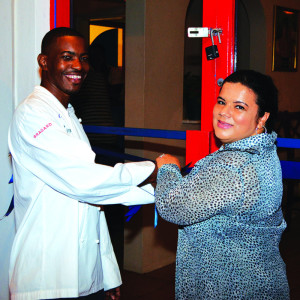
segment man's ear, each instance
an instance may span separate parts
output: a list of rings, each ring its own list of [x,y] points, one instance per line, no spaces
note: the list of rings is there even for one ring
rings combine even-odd
[[[41,69],[44,71],[48,70],[47,67],[47,56],[43,54],[39,54],[37,58],[38,63]]]

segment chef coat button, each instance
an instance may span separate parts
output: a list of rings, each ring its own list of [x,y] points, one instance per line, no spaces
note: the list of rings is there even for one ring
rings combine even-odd
[[[99,244],[100,242],[100,240],[96,240],[96,243]]]
[[[78,120],[81,124],[82,120],[80,117]]]

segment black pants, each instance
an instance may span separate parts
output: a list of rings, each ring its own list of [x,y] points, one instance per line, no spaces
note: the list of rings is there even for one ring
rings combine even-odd
[[[81,300],[103,300],[105,299],[105,295],[104,290],[101,290],[97,292],[86,296],[84,296],[77,298],[64,298],[50,299],[53,300],[76,300],[74,299]]]

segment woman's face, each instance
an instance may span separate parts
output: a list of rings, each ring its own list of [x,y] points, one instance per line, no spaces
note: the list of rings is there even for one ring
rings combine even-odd
[[[256,127],[260,128],[265,124],[266,120],[264,120],[265,116],[258,119],[258,106],[256,103],[256,94],[250,89],[240,83],[232,83],[228,82],[223,85],[213,111],[213,125],[216,137],[223,143],[231,143],[248,137],[256,134]]]

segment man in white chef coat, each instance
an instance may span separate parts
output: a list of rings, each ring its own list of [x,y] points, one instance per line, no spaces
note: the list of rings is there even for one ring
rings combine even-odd
[[[111,299],[119,299],[121,280],[119,270],[110,240],[104,214],[99,205],[120,203],[126,205],[151,203],[154,201],[152,188],[148,184],[141,188],[136,187],[154,171],[154,163],[148,162],[118,164],[113,167],[101,165],[94,163],[95,156],[81,125],[74,113],[74,109],[69,103],[70,96],[78,91],[89,70],[86,42],[82,36],[71,28],[57,28],[47,33],[42,42],[42,50],[37,59],[42,72],[41,85],[35,87],[33,91],[16,109],[9,131],[8,141],[13,163],[15,214],[17,231],[12,249],[9,273],[11,300],[74,298],[95,299],[104,299],[104,294]]]

